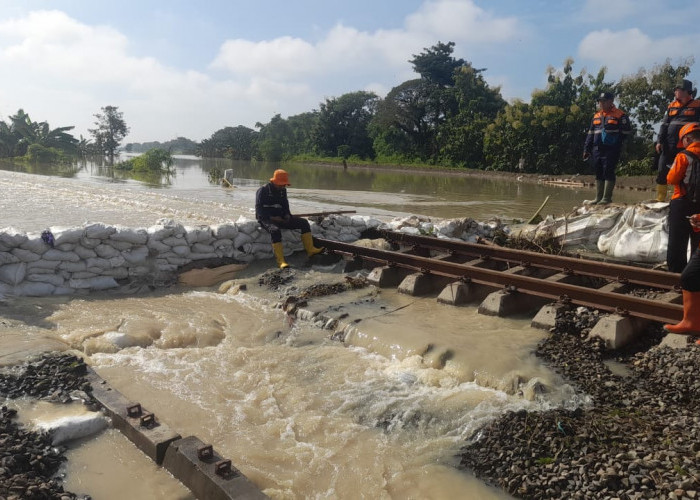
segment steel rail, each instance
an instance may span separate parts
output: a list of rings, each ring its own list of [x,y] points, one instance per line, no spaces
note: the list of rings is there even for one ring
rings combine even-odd
[[[464,255],[526,265],[595,277],[626,283],[630,283],[642,286],[671,290],[680,286],[680,274],[634,267],[619,264],[599,262],[584,259],[546,254],[529,251],[511,249],[497,246],[462,242],[423,236],[419,236],[384,230],[377,230],[380,235],[390,241],[403,244],[437,250],[447,251],[455,255]]]
[[[558,301],[562,301],[615,313],[632,316],[654,321],[675,323],[682,319],[683,314],[681,305],[593,289],[575,285],[477,267],[472,265],[449,262],[443,260],[396,252],[363,247],[325,239],[317,239],[320,245],[334,252],[386,265],[399,267],[423,273],[446,277],[458,280],[486,285],[499,285],[512,292],[520,292]]]

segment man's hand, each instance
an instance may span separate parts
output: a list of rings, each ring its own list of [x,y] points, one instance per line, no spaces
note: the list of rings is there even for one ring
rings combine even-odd
[[[691,226],[695,229],[700,229],[700,214],[694,214],[688,218],[689,221]]]
[[[583,155],[583,160],[585,161],[589,159],[590,157],[590,153],[588,152],[584,152]]]
[[[656,143],[655,148],[656,152],[659,154],[661,154],[663,150],[663,145],[660,143]]]

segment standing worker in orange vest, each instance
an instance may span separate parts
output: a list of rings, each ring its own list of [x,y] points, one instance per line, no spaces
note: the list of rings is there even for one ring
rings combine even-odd
[[[700,337],[700,252],[698,235],[700,235],[700,210],[697,203],[692,203],[693,198],[700,199],[700,123],[690,123],[682,127],[679,133],[681,144],[685,149],[678,154],[668,175],[669,183],[676,184],[675,179],[680,179],[676,187],[676,192],[682,195],[691,211],[694,205],[696,210],[690,212],[689,217],[682,213],[673,211],[674,202],[681,199],[674,194],[669,215],[669,250],[671,249],[672,213],[682,217],[687,229],[682,228],[696,237],[691,239],[694,243],[694,251],[689,262],[682,271],[681,278],[681,283],[683,298],[683,320],[676,325],[664,324],[664,329],[671,333],[692,335]],[[687,237],[682,248],[683,259],[685,259],[687,250]],[[695,342],[700,345],[700,340]]]
[[[300,217],[296,217],[291,214],[287,197],[286,187],[290,186],[288,174],[285,170],[278,169],[274,171],[273,176],[268,183],[259,188],[256,193],[256,201],[255,206],[256,218],[260,224],[271,236],[273,252],[279,267],[283,269],[289,266],[285,260],[282,239],[281,229],[301,229],[301,239],[306,253],[310,257],[322,252],[323,248],[314,247],[309,221]]]
[[[683,80],[680,84],[675,87],[674,92],[675,100],[669,104],[659,129],[658,139],[655,148],[659,156],[657,183],[657,201],[665,201],[667,194],[667,174],[677,155],[682,148],[678,147],[680,129],[685,125],[692,122],[700,122],[700,101],[694,99],[697,89],[693,89],[692,81]]]
[[[615,168],[619,160],[623,142],[631,132],[630,120],[625,113],[614,106],[614,95],[610,92],[602,92],[598,99],[600,109],[592,119],[584,145],[583,159],[588,160],[592,153],[595,169],[597,191],[595,200],[585,200],[583,203],[605,205],[612,202],[612,194],[616,180]]]
[[[680,141],[677,145],[680,150],[676,157],[667,177],[668,184],[674,185],[674,193],[669,205],[668,226],[667,266],[670,272],[682,272],[687,265],[688,242],[691,241],[691,249],[696,249],[700,244],[700,234],[693,230],[689,221],[689,217],[700,212],[700,123],[688,123],[681,128],[678,134]]]

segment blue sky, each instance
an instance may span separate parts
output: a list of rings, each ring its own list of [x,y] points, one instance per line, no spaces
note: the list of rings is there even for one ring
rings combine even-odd
[[[533,89],[545,87],[547,66],[561,67],[567,57],[575,59],[574,70],[594,73],[605,65],[612,80],[670,60],[675,64],[698,53],[700,30],[697,26],[699,0],[356,0],[352,2],[333,0],[184,1],[0,0],[0,119],[5,120],[21,107],[36,121],[48,121],[52,127],[75,125],[75,134],[87,136],[95,115],[104,105],[118,106],[131,130],[125,142],[165,141],[181,135],[198,141],[224,127],[268,122],[278,112],[284,117],[315,109],[327,98],[358,90],[372,90],[383,96],[393,87],[415,76],[407,60],[438,42],[456,42],[454,55],[486,70],[484,74],[490,85],[500,86],[504,98],[528,100]],[[696,63],[690,76],[697,85],[700,79]]]

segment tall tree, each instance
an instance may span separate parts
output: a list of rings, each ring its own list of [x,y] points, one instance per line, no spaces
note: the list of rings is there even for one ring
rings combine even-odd
[[[94,115],[96,128],[88,130],[94,139],[94,143],[102,154],[108,156],[110,164],[113,164],[115,153],[121,142],[129,132],[129,128],[123,118],[123,113],[118,110],[118,107],[112,106],[101,107],[102,112]]]
[[[368,126],[375,113],[378,100],[377,95],[372,92],[361,91],[344,94],[337,98],[328,99],[320,105],[319,115],[312,136],[316,149],[321,155],[336,157],[340,148],[350,155],[355,155],[361,158],[375,158],[371,140],[368,134]]]

